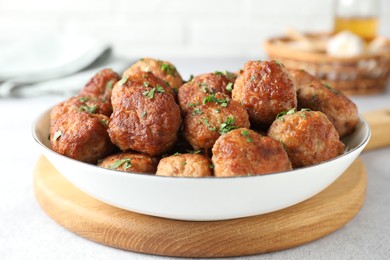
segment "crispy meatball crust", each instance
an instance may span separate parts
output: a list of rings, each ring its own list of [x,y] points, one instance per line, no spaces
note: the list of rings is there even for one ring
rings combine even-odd
[[[296,94],[293,83],[290,79],[284,66],[280,63],[276,61],[248,61],[244,66],[242,71],[235,82],[235,86],[232,92],[232,98],[237,101],[243,104],[246,109],[248,110],[251,122],[257,125],[262,125],[269,126],[273,121],[278,113],[287,110],[297,107],[297,101]]]
[[[200,154],[180,154],[178,155],[174,155],[161,159],[158,165],[156,175],[163,176],[186,177],[203,177],[212,176],[212,172],[210,168],[210,162],[209,158],[204,155]]]
[[[113,87],[120,78],[120,76],[112,70],[110,69],[103,69],[93,76],[90,80],[84,87],[81,91],[80,95],[93,97],[105,99],[109,101],[110,101],[111,97],[112,89]]]
[[[308,108],[312,110],[323,112],[333,124],[341,137],[345,136],[353,132],[359,121],[357,106],[347,97],[340,91],[331,87],[328,83],[322,82],[304,71],[290,71],[290,74],[296,83],[298,104],[299,108]]]
[[[181,109],[186,114],[191,104],[197,104],[202,103],[203,99],[212,93],[216,93],[220,92],[230,96],[230,92],[232,87],[235,80],[231,73],[226,75],[220,72],[214,73],[208,73],[199,75],[195,77],[191,80],[183,85],[179,90],[178,95],[179,104]],[[225,76],[229,74],[231,76]],[[228,84],[229,88],[227,89]]]
[[[133,150],[153,156],[162,154],[172,148],[177,139],[179,130],[181,125],[181,116],[179,107],[176,103],[173,94],[173,90],[162,80],[150,73],[141,72],[119,81],[113,90],[112,101],[114,112],[112,113],[108,131],[112,142],[118,146],[122,151]]]
[[[143,58],[138,61],[129,68],[123,73],[123,77],[128,77],[132,75],[136,74],[140,72],[152,72],[156,76],[160,78],[169,83],[170,86],[177,91],[184,83],[181,76],[174,65],[171,62],[167,61],[158,60],[150,58]]]
[[[84,111],[93,114],[102,114],[108,117],[112,114],[112,109],[111,102],[103,98],[99,98],[91,96],[85,96],[77,95],[79,96],[74,96],[56,105],[51,111],[50,118],[52,121],[57,119],[63,115],[72,112],[80,112]]]
[[[185,117],[184,122],[184,135],[190,144],[196,149],[211,149],[215,142],[221,134],[224,134],[233,129],[242,127],[249,128],[250,126],[249,117],[245,108],[237,102],[231,99],[226,95],[222,93],[218,93],[212,94],[204,98],[201,105],[191,107]]]
[[[333,158],[344,153],[344,144],[339,140],[339,136],[333,125],[323,113],[318,111],[300,111],[293,114],[285,115],[275,120],[268,130],[268,136],[283,143],[294,168],[316,164]]]
[[[213,154],[212,159],[214,166],[214,175],[217,177],[243,176],[252,175],[258,175],[282,171],[291,170],[291,165],[286,152],[281,143],[269,137],[260,135],[254,131],[246,128],[240,128],[221,136],[216,142],[212,150]]]
[[[103,159],[98,162],[98,166],[109,169],[126,172],[143,173],[155,173],[157,169],[157,165],[158,161],[154,158],[148,155],[127,152],[125,153],[120,153],[109,156]]]
[[[103,115],[97,114],[93,114],[86,112],[76,112],[72,111],[64,115],[53,122],[50,128],[50,142],[53,150],[68,157],[81,161],[89,163],[96,163],[100,159],[112,153],[115,147],[110,140],[107,131],[107,123],[110,119]]]

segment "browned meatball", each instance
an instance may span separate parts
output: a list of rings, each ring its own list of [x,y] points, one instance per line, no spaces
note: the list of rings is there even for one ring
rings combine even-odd
[[[331,87],[328,83],[322,82],[304,71],[290,71],[290,74],[296,83],[298,104],[299,108],[308,108],[312,110],[323,112],[333,124],[341,137],[345,136],[353,132],[359,121],[357,106],[347,97],[340,91]]]
[[[213,73],[208,73],[197,76],[185,84],[179,89],[178,96],[179,104],[182,111],[186,113],[189,107],[194,104],[198,104],[202,103],[203,99],[212,93],[216,93],[220,92],[226,94],[230,96],[230,92],[232,91],[233,85],[235,78],[229,74],[225,74],[221,72],[217,72]]]
[[[131,153],[127,152],[125,153],[120,153],[109,156],[103,159],[98,162],[98,166],[105,168],[110,169],[127,172],[144,173],[156,173],[158,160],[148,155],[143,154]]]
[[[170,86],[177,92],[180,86],[184,83],[180,75],[175,66],[171,63],[167,61],[157,60],[150,58],[143,58],[134,64],[123,73],[123,77],[128,77],[134,74],[141,72],[152,72],[156,76],[160,78],[169,83]]]
[[[201,105],[191,106],[186,115],[184,121],[184,135],[191,145],[196,149],[211,149],[215,142],[221,134],[225,134],[231,130],[242,127],[249,128],[250,126],[249,117],[247,112],[244,107],[237,102],[231,99],[226,95],[222,93],[217,93],[215,94],[210,94],[202,100]]]
[[[120,78],[120,76],[112,70],[110,69],[103,69],[93,76],[90,80],[84,87],[81,91],[79,95],[94,97],[104,99],[110,101],[111,97],[112,88]]]
[[[112,103],[114,111],[111,116],[109,127],[109,134],[112,142],[118,146],[122,151],[133,150],[153,156],[162,154],[170,149],[176,141],[181,124],[181,118],[179,106],[176,103],[173,95],[173,91],[162,79],[158,78],[151,73],[142,72],[133,75],[128,78],[124,78],[117,83],[113,90],[112,97]]]
[[[107,131],[107,123],[109,118],[103,115],[97,114],[93,114],[86,112],[72,111],[65,114],[56,120],[52,122],[50,129],[50,141],[53,150],[68,157],[81,161],[89,163],[96,163],[100,158],[104,157],[113,152],[115,147],[110,140]]]
[[[214,166],[214,175],[217,177],[241,176],[265,174],[289,170],[292,168],[286,152],[281,143],[269,137],[263,136],[249,129],[243,128],[239,128],[221,136],[216,142],[212,150],[213,154],[212,159]]]
[[[288,74],[291,80],[293,81],[294,85],[295,88],[298,89],[302,86],[305,86],[311,83],[312,81],[317,80],[317,78],[309,73],[302,69],[289,69],[288,72]]]
[[[210,161],[205,155],[199,154],[177,154],[179,155],[174,155],[161,159],[158,165],[156,175],[163,176],[186,177],[201,177],[212,176],[212,172],[210,168]]]
[[[88,96],[82,96],[78,95],[80,96],[75,96],[68,99],[56,105],[52,110],[50,115],[51,121],[56,120],[63,115],[71,112],[75,112],[79,111],[80,112],[84,111],[93,114],[102,114],[109,117],[112,113],[112,109],[111,102],[107,102],[107,100],[99,98]]]
[[[238,77],[235,83],[235,86],[232,92],[232,98],[237,101],[242,103],[248,111],[252,123],[262,126],[267,126],[272,123],[279,112],[291,109],[297,107],[297,101],[296,94],[293,83],[290,79],[285,68],[280,62],[274,61],[248,61],[245,65],[243,70]]]
[[[323,113],[318,111],[300,111],[293,113],[289,113],[280,117],[273,122],[268,131],[268,135],[274,139],[283,143],[294,168],[296,167],[307,166],[319,163],[328,160],[344,153],[344,144],[339,140],[339,136],[333,125]]]

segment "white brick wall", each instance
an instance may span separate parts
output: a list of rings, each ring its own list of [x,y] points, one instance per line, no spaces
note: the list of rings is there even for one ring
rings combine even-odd
[[[282,0],[137,0],[33,0],[0,0],[0,43],[14,39],[27,40],[30,34],[57,31],[77,31],[110,42],[114,47],[117,54],[131,56],[184,57],[261,57],[265,55],[261,43],[268,37],[283,34],[288,26],[304,31],[329,31],[332,26],[332,0],[292,0],[288,1]],[[390,37],[390,0],[382,0],[382,8],[380,33],[385,36]]]

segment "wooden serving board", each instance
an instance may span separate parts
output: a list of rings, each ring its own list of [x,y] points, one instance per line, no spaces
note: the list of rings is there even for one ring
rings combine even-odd
[[[304,244],[320,238],[342,227],[356,215],[362,206],[366,192],[367,176],[362,161],[358,159],[330,186],[319,194],[299,204],[279,211],[252,217],[224,221],[204,222],[179,221],[143,215],[113,207],[96,200],[80,191],[61,176],[43,155],[38,161],[35,170],[34,182],[36,197],[43,210],[53,219],[61,225],[78,235],[102,244],[131,251],[168,256],[193,257],[218,257],[235,256],[255,254],[280,250]]]

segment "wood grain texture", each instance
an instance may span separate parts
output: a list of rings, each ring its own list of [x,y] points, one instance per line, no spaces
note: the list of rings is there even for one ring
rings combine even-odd
[[[361,159],[356,160],[343,175],[324,191],[308,200],[294,206],[279,211],[257,216],[224,221],[204,222],[179,221],[143,215],[113,207],[98,201],[80,191],[61,176],[43,155],[36,164],[34,182],[36,198],[44,211],[53,219],[61,225],[78,235],[105,245],[137,252],[169,256],[194,257],[218,257],[248,255],[280,250],[300,245],[320,238],[340,228],[354,217],[360,209],[364,200],[367,180],[366,173]]]
[[[371,130],[371,138],[369,142],[365,148],[365,150],[368,150],[390,146],[390,108],[376,111],[367,112],[363,114],[364,117],[367,121],[370,126]]]

